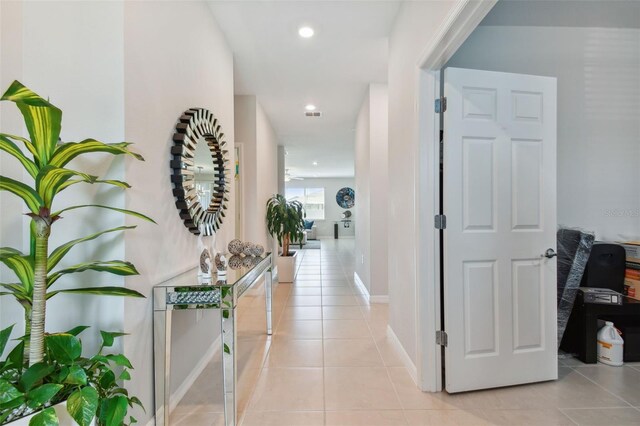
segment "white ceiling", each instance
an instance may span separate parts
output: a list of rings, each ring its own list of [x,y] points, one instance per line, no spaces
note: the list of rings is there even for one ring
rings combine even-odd
[[[603,27],[626,28],[640,28],[640,0],[558,0],[554,1],[508,0],[500,0],[480,24],[486,26],[538,26],[547,27],[551,26],[572,27]]]
[[[399,7],[400,1],[277,1],[209,1],[210,6],[234,53],[235,63],[235,90],[237,95],[256,95],[287,151],[286,166],[294,176],[313,177],[349,177],[354,175],[354,131],[356,118],[369,82],[387,82],[387,68],[388,36]],[[322,118],[308,118],[304,116],[304,105],[312,103],[322,112]],[[297,35],[298,27],[308,25],[315,29],[315,37],[303,40]]]

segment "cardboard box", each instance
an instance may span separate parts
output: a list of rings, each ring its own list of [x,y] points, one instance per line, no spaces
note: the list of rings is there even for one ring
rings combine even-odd
[[[629,242],[624,242],[620,243],[625,250],[626,254],[626,258],[627,262],[640,263],[640,241],[631,241]]]
[[[625,278],[624,285],[624,294],[629,297],[637,299],[640,299],[640,280]]]
[[[628,268],[625,271],[625,278],[637,280],[640,280],[640,270],[636,269]]]

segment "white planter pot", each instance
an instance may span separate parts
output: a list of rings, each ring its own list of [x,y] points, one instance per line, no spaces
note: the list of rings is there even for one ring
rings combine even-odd
[[[291,283],[294,281],[296,268],[297,258],[297,251],[293,251],[293,256],[278,256],[277,260],[278,276],[278,282]]]
[[[69,414],[66,408],[66,401],[56,405],[53,407],[55,410],[59,420],[59,426],[77,426],[77,424]],[[38,413],[35,413],[30,415],[16,420],[12,422],[5,424],[12,426],[28,426],[31,418]],[[90,425],[95,426],[95,420]]]

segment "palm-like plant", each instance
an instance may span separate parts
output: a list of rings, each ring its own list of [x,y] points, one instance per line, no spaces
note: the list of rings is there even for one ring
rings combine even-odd
[[[289,256],[289,248],[291,241],[302,241],[304,232],[304,219],[306,216],[303,206],[299,201],[287,201],[285,197],[279,194],[276,194],[267,201],[267,212],[266,216],[268,232],[276,237],[280,245],[283,249],[282,256]]]
[[[68,242],[49,252],[48,244],[52,226],[67,211],[88,207],[112,210],[153,222],[149,217],[136,212],[103,205],[75,205],[54,212],[52,208],[55,196],[75,184],[83,183],[112,185],[124,189],[131,187],[126,182],[115,180],[101,180],[97,177],[65,167],[71,160],[82,155],[100,152],[115,155],[129,155],[139,160],[144,158],[128,149],[129,143],[108,144],[92,139],[66,143],[60,142],[62,111],[17,81],[15,80],[0,100],[14,102],[22,114],[30,139],[12,135],[0,133],[0,148],[18,160],[34,181],[31,185],[0,175],[0,190],[13,193],[24,201],[31,217],[30,250],[28,255],[15,248],[0,247],[0,261],[10,268],[19,279],[20,283],[2,283],[0,295],[11,295],[23,306],[25,315],[25,355],[30,365],[40,362],[43,357],[44,346],[46,301],[58,293],[85,293],[103,295],[144,297],[139,292],[120,287],[98,287],[51,290],[51,286],[65,275],[90,270],[126,276],[139,274],[133,264],[120,260],[87,262],[54,271],[55,267],[75,245],[97,238],[105,234],[135,228],[135,226],[123,226],[106,230]],[[23,153],[18,144],[23,144],[28,154]]]

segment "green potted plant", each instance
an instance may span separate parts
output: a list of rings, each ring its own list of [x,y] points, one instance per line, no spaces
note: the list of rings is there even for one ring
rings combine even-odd
[[[268,232],[272,235],[277,238],[279,244],[282,248],[282,252],[277,259],[278,277],[280,282],[293,282],[295,275],[295,264],[297,252],[290,250],[291,241],[302,241],[304,237],[304,219],[306,215],[302,204],[298,201],[287,201],[285,197],[279,194],[276,194],[267,201],[267,212],[266,216]]]
[[[0,296],[13,296],[24,309],[25,335],[18,339],[19,343],[2,359],[13,326],[0,330],[0,425],[33,413],[28,425],[58,425],[58,412],[53,406],[66,400],[66,410],[76,423],[82,426],[132,424],[136,419],[126,419],[128,409],[141,401],[130,395],[121,383],[130,379],[131,364],[124,355],[107,352],[117,338],[125,333],[101,331],[103,343],[97,354],[86,358],[82,356],[82,344],[78,335],[88,327],[79,326],[63,333],[45,334],[46,306],[48,300],[60,293],[89,294],[112,296],[145,297],[134,290],[112,286],[55,289],[54,285],[72,274],[90,270],[125,276],[139,274],[133,264],[122,260],[92,261],[55,269],[65,255],[77,245],[110,233],[124,231],[136,226],[125,226],[109,229],[67,242],[53,250],[48,249],[53,224],[62,218],[63,213],[82,208],[107,209],[154,222],[142,214],[105,205],[74,205],[53,211],[54,198],[61,192],[81,183],[110,185],[123,189],[131,187],[124,181],[107,180],[65,167],[71,160],[82,155],[101,152],[116,155],[128,155],[143,161],[141,156],[129,150],[129,143],[106,144],[93,139],[64,143],[60,141],[62,111],[15,80],[0,100],[14,102],[22,114],[30,138],[0,133],[0,149],[20,162],[32,180],[32,185],[0,175],[0,190],[10,192],[24,201],[30,218],[30,247],[27,253],[8,247],[0,247],[0,261],[13,271],[18,281],[13,283],[0,283]]]

